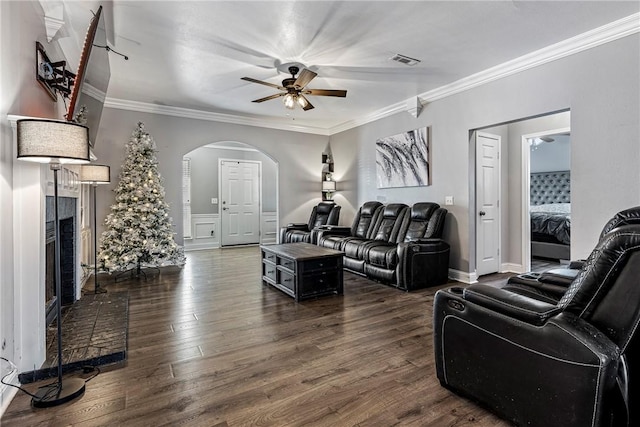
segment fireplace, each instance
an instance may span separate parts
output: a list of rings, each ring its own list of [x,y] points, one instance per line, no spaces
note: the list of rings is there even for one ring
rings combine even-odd
[[[63,197],[59,199],[59,214],[60,234],[58,238],[60,242],[61,285],[62,297],[61,301],[63,305],[72,304],[75,300],[75,285],[76,233],[75,227],[76,221],[76,198]],[[45,241],[46,245],[45,254],[45,312],[47,325],[56,318],[56,298],[54,277],[55,271],[54,249],[55,245],[54,218],[54,208],[53,197],[46,196],[46,228]]]

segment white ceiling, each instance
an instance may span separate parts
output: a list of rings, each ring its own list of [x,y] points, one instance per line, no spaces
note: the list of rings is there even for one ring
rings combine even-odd
[[[110,46],[130,56],[128,61],[111,54],[111,79],[107,96],[112,103],[162,108],[176,107],[248,119],[320,129],[333,129],[466,77],[637,13],[640,9],[639,1],[305,1],[275,2],[271,1],[62,1],[66,20],[72,27],[56,37],[74,41],[79,52],[93,10],[103,4]],[[250,101],[278,92],[270,87],[244,81],[239,77],[247,76],[277,84],[289,75],[279,72],[278,64],[299,62],[317,72],[318,76],[307,87],[319,89],[347,89],[347,98],[309,96],[316,109],[306,111],[285,109],[280,99],[257,104]],[[388,60],[395,53],[419,59],[420,63],[412,67]]]

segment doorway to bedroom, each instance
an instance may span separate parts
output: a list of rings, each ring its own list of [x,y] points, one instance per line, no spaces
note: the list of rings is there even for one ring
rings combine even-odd
[[[523,136],[523,152],[529,151],[529,173],[524,176],[529,178],[529,195],[522,199],[530,203],[525,211],[529,213],[529,232],[525,234],[530,236],[530,256],[530,271],[543,271],[569,261],[571,256],[570,252],[571,236],[570,229],[571,217],[571,135],[569,126]]]
[[[479,248],[487,247],[486,237],[478,223],[487,211],[480,204],[478,170],[483,167],[479,160],[476,136],[481,133],[490,134],[501,141],[498,162],[498,183],[496,191],[499,196],[498,209],[498,229],[491,238],[497,247],[497,268],[492,271],[520,273],[537,269],[548,269],[570,260],[570,219],[571,181],[571,151],[570,110],[563,110],[471,130],[472,167],[470,173],[475,178],[472,182],[473,207],[470,211],[470,227],[475,240],[470,242],[475,275],[490,274],[482,265],[483,252]],[[565,231],[561,230],[561,221],[557,222],[555,227],[560,233],[560,239],[536,234],[533,239],[530,212],[531,205],[557,205],[536,207],[532,210],[566,210]],[[552,223],[543,221],[542,225],[551,230],[555,229]],[[532,203],[532,197],[541,200]],[[542,180],[543,175],[548,175],[546,179]],[[545,195],[546,203],[541,202]],[[532,174],[537,174],[532,180]]]

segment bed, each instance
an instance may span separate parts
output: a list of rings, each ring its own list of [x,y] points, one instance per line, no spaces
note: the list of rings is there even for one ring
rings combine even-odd
[[[571,217],[570,190],[570,171],[556,171],[554,172],[546,172],[532,173],[530,181],[530,207],[531,229],[531,256],[566,260],[570,259],[570,239]]]

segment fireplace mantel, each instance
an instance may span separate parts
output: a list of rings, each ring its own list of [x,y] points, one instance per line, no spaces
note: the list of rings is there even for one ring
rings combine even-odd
[[[17,121],[28,117],[9,115],[8,119],[13,129],[13,222],[14,226],[13,245],[14,260],[13,271],[14,324],[15,340],[14,347],[17,358],[14,362],[20,372],[35,370],[40,368],[46,359],[45,287],[45,248],[46,196],[53,195],[53,175],[47,165],[21,161],[14,156],[17,151]],[[59,174],[59,197],[80,198],[79,166],[65,165]],[[80,233],[80,203],[76,203],[76,214],[75,259],[76,269],[75,288],[76,300],[81,296]]]

